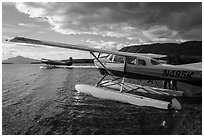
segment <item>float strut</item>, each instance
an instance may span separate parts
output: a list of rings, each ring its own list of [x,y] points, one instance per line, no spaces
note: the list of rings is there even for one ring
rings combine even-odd
[[[120,88],[120,92],[124,91],[123,90],[124,83],[125,81],[125,77],[123,77],[122,82],[122,84]]]
[[[96,85],[96,86],[100,86],[98,85],[104,80],[107,75],[108,74],[105,74]]]

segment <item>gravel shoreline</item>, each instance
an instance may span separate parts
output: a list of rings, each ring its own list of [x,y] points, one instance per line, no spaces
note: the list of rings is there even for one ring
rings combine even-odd
[[[189,105],[184,107],[187,107],[188,111],[187,115],[186,115],[184,120],[179,127],[179,128],[177,132],[178,135],[202,135],[202,104],[195,104],[191,105],[187,104]]]

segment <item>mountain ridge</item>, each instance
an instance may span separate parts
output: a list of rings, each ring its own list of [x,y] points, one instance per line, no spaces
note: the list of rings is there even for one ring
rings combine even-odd
[[[40,63],[40,60],[29,58],[21,56],[15,56],[17,57],[12,57],[2,61],[2,64],[29,64],[36,63]]]
[[[157,43],[141,45],[136,45],[125,47],[121,49],[120,50],[120,51],[127,52],[136,53],[138,50],[140,54],[141,53],[152,53],[156,54],[171,55],[176,55],[174,54],[181,56],[181,55],[190,56],[202,56],[202,41],[186,41],[188,42],[179,43],[181,44],[175,43]]]

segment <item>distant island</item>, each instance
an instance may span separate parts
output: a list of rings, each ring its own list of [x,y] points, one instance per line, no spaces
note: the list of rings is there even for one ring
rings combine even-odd
[[[16,57],[8,58],[7,60],[3,60],[2,63],[3,64],[35,64],[33,63],[38,64],[40,63],[40,60],[39,60],[28,58],[22,56],[18,56]]]
[[[176,56],[184,60],[184,63],[191,63],[198,62],[202,61],[202,41],[187,41],[189,42],[179,43],[181,44],[175,43],[157,43],[145,45],[135,45],[127,47],[121,49],[119,50],[123,52],[127,52],[136,53],[138,50],[139,52],[140,53],[148,53],[161,54],[171,56]],[[18,57],[13,57],[6,60],[2,61],[2,64],[39,64],[41,63],[40,60],[33,59],[20,56],[16,56]],[[73,59],[73,63],[93,63],[93,59]]]
[[[2,64],[12,64],[14,63],[9,63],[5,62],[3,63],[2,61]]]

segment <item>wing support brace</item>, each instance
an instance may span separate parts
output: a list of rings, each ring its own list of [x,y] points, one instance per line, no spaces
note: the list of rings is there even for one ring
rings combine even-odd
[[[105,66],[95,55],[93,52],[90,52],[90,54],[94,56],[94,57],[103,67],[109,75],[113,76],[113,75]]]

